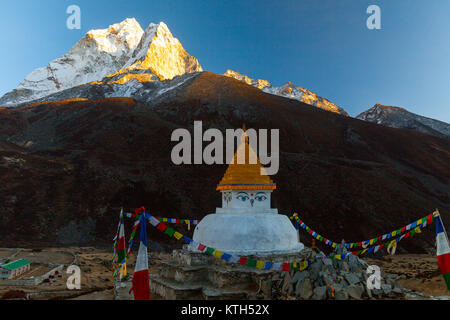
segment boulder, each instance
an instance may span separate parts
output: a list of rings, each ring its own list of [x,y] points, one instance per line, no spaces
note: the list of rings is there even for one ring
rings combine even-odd
[[[376,297],[381,297],[383,294],[383,290],[381,289],[377,289],[375,288],[371,290],[373,295],[378,296]]]
[[[305,278],[309,276],[309,272],[307,271],[297,271],[294,276],[291,280],[291,283],[294,284],[298,282],[303,280]]]
[[[283,293],[287,293],[288,289],[289,289],[289,285],[291,281],[291,277],[289,273],[290,272],[286,272],[284,276],[283,284],[282,287],[281,292]]]
[[[296,291],[296,295],[305,300],[306,300],[310,299],[313,294],[313,288],[311,282],[309,278],[305,278],[304,280],[297,283]]]
[[[370,290],[366,285],[365,289],[366,287],[366,292],[369,298],[373,298],[372,292],[371,288]]]
[[[361,272],[361,265],[360,265],[357,257],[353,255],[349,255],[347,258],[348,260],[346,261],[349,267],[351,272]]]
[[[317,273],[321,271],[322,267],[322,263],[321,261],[317,261],[312,264],[311,263],[310,269],[309,267],[311,273]]]
[[[342,264],[342,269],[347,272],[351,271],[350,270],[350,268],[347,262],[343,261]]]
[[[335,288],[335,294],[334,299],[337,300],[348,300],[349,298],[348,292],[344,289],[342,288],[338,288],[340,289]]]
[[[346,289],[347,292],[349,297],[354,298],[352,299],[360,300],[364,291],[364,289],[362,285],[352,285],[347,288]]]
[[[313,295],[312,299],[315,300],[325,300],[327,296],[327,286],[319,286],[321,287],[316,287],[313,291]]]
[[[359,278],[356,274],[352,273],[346,273],[344,276],[349,285],[355,285],[361,282]]]
[[[388,284],[381,284],[381,289],[385,295],[389,295],[392,291],[392,286]]]
[[[322,260],[324,265],[327,266],[332,267],[333,265],[333,263],[331,259],[326,258]]]

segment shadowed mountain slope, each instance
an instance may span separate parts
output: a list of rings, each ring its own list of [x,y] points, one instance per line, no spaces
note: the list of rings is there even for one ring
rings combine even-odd
[[[325,111],[295,100],[269,94],[237,80],[205,71],[187,80],[148,103],[141,103],[129,98],[53,102],[0,111],[0,211],[0,233],[4,236],[0,243],[78,243],[100,241],[109,243],[115,231],[120,205],[128,208],[147,206],[155,216],[200,218],[214,211],[221,202],[220,194],[215,189],[227,165],[173,165],[170,159],[171,149],[176,143],[170,141],[172,131],[182,126],[192,131],[194,120],[203,120],[203,130],[213,127],[219,129],[240,128],[244,122],[248,128],[280,129],[280,171],[272,178],[278,186],[272,197],[272,206],[289,215],[296,211],[306,223],[328,238],[338,241],[345,237],[349,241],[364,240],[392,230],[426,215],[439,207],[445,223],[450,226],[450,140],[419,132],[390,128]],[[402,247],[417,252],[434,246],[434,229],[431,225],[421,234],[401,242]],[[149,235],[155,239],[168,239],[153,230]],[[302,232],[302,241],[310,244],[310,237]]]

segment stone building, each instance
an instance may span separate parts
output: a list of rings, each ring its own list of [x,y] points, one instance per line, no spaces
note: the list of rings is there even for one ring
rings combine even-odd
[[[30,270],[32,262],[24,259],[20,259],[4,264],[0,265],[0,279],[13,279]]]

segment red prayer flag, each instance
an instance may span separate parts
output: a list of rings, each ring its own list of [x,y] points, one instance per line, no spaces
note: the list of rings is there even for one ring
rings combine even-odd
[[[282,271],[290,271],[290,263],[283,263],[282,266]]]
[[[249,260],[246,258],[241,257],[239,261],[240,264],[247,264],[245,263]]]
[[[161,231],[165,231],[167,229],[167,225],[163,224],[164,223],[160,223],[157,225],[157,229]]]

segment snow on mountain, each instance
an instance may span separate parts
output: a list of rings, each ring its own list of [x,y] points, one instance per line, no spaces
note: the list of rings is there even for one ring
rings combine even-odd
[[[133,82],[122,87],[116,85],[112,87],[117,89],[117,95],[123,93],[130,94],[140,88],[142,83],[169,80],[176,76],[192,72],[203,71],[196,58],[189,55],[184,49],[178,39],[174,38],[166,25],[162,22],[158,24],[151,23],[145,31],[141,27],[135,19],[127,19],[120,23],[112,25],[106,29],[89,31],[68,53],[53,61],[46,67],[37,69],[27,76],[17,88],[0,98],[0,105],[13,106],[40,99],[51,95],[57,97],[62,96],[58,92],[77,92],[80,96],[85,89],[66,90],[88,83],[93,85],[110,84],[125,84],[133,79]]]
[[[266,80],[250,78],[246,75],[241,74],[235,71],[229,69],[223,74],[226,76],[231,77],[258,88],[265,92],[297,100],[314,106],[325,110],[337,113],[342,115],[349,116],[345,110],[326,99],[319,96],[313,92],[288,82],[280,87],[274,87]]]
[[[388,106],[377,104],[375,106],[360,114],[355,118],[394,128],[399,128],[415,130],[439,136],[450,137],[450,124],[437,120],[418,115],[410,112],[405,109],[398,107]]]
[[[113,84],[114,83],[124,84],[132,79],[136,79],[141,82],[145,82],[171,80],[175,77],[183,74],[203,71],[197,59],[189,55],[182,46],[179,40],[173,37],[166,24],[162,22],[158,24],[151,23],[145,31],[139,44],[126,64],[116,72],[106,77],[103,81],[103,83]]]

